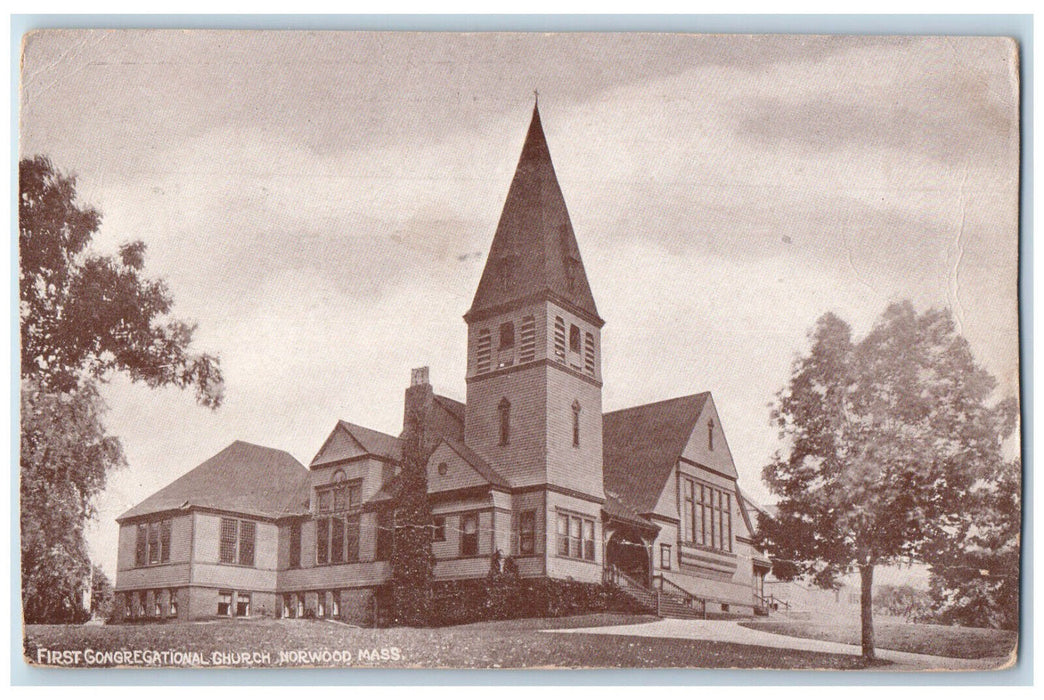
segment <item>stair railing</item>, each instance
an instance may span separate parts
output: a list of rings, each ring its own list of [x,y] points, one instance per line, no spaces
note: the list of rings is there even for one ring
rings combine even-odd
[[[687,606],[692,608],[700,613],[704,620],[706,617],[706,600],[692,594],[662,574],[658,574],[653,577],[654,585],[660,592],[664,592],[678,596],[682,598]]]

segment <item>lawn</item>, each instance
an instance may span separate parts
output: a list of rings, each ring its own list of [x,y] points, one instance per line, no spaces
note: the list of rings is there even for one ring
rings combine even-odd
[[[975,659],[991,657],[1006,657],[1014,650],[1017,640],[1017,632],[991,629],[890,622],[876,622],[874,626],[876,648],[964,659]],[[858,620],[836,623],[796,620],[758,621],[741,623],[744,627],[788,636],[857,645],[861,645],[861,632]]]
[[[26,627],[25,652],[30,661],[51,659],[52,665],[100,665],[335,666],[442,668],[650,668],[662,667],[812,669],[856,669],[865,667],[857,656],[773,649],[729,643],[587,634],[557,634],[540,631],[554,627],[578,627],[628,623],[650,619],[642,616],[597,615],[553,620],[519,620],[434,629],[393,628],[387,629],[362,629],[327,621],[289,620],[235,620],[199,623],[93,626],[34,625]],[[153,650],[148,658],[131,656],[135,650]],[[156,657],[156,651],[166,651],[168,662]],[[60,655],[59,651],[80,652],[78,664],[74,654]],[[92,661],[85,662],[89,650]]]

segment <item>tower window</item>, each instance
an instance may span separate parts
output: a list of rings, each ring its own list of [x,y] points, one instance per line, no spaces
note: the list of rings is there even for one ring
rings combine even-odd
[[[492,358],[491,334],[489,329],[481,329],[478,333],[478,337],[476,347],[476,369],[477,373],[482,373],[489,372],[491,368]]]
[[[575,353],[581,353],[581,332],[579,327],[575,325],[571,325],[570,330],[569,342],[570,352]]]
[[[510,404],[506,398],[502,398],[498,406],[499,430],[499,444],[503,446],[509,444],[510,436]]]
[[[514,346],[514,328],[513,323],[509,322],[501,324],[499,328],[499,350],[503,350],[511,348]]]
[[[535,321],[533,316],[527,316],[522,319],[520,327],[520,345],[519,362],[529,362],[535,359],[536,349],[536,342]]]
[[[554,327],[554,348],[555,356],[564,362],[566,355],[566,333],[564,320],[560,317],[556,317]]]
[[[573,436],[573,447],[580,447],[580,419],[581,407],[578,401],[575,399],[572,405],[573,423],[572,422],[573,430],[572,432]]]
[[[713,452],[714,448],[714,423],[712,419],[708,421],[707,428],[708,429],[707,438],[708,450]]]
[[[585,371],[589,376],[594,376],[595,372],[595,348],[594,337],[592,333],[588,332],[585,335],[585,350],[584,354],[585,358]]]

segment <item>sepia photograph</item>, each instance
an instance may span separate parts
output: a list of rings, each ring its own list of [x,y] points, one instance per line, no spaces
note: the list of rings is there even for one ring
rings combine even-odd
[[[1020,44],[1010,37],[761,34],[45,29],[22,36],[18,114],[19,486],[22,657],[29,668],[748,669],[902,672],[1011,670],[1019,659],[1022,468],[1019,293]]]

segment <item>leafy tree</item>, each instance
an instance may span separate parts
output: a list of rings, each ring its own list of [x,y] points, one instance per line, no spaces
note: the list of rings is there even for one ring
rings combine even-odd
[[[101,222],[100,213],[88,206],[82,206],[76,201],[75,178],[58,172],[45,156],[19,161],[19,273],[22,377],[36,377],[47,390],[71,391],[86,379],[103,379],[118,371],[153,388],[161,386],[195,387],[197,400],[204,406],[218,407],[222,398],[222,379],[217,359],[207,354],[193,355],[188,350],[196,326],[167,317],[174,302],[164,281],[144,279],[145,243],[136,241],[121,245],[118,258],[91,253],[89,245]]]
[[[934,619],[941,623],[1017,630],[1019,622],[1019,599],[1021,500],[1021,461],[1013,460],[1002,464],[994,478],[984,480],[974,488],[956,522],[936,537],[925,549],[923,557],[930,567],[930,595],[935,608]]]
[[[395,527],[391,562],[392,576],[393,623],[421,627],[430,624],[433,607],[434,558],[432,544],[434,523],[427,494],[426,453],[424,434],[424,415],[408,406],[405,425],[402,470],[397,476],[397,491],[395,505]]]
[[[188,352],[195,327],[168,316],[173,302],[165,283],[143,277],[145,246],[139,241],[123,244],[117,257],[94,253],[89,246],[102,221],[98,211],[77,201],[74,178],[57,171],[47,157],[39,156],[19,161],[19,268],[21,363],[21,417],[20,474],[23,611],[26,622],[74,621],[83,615],[82,595],[92,573],[84,539],[84,525],[94,515],[93,498],[104,489],[108,472],[125,464],[119,440],[107,434],[101,420],[104,409],[97,386],[118,372],[151,386],[195,387],[197,402],[215,409],[222,400],[222,377],[216,357]]]
[[[96,565],[92,565],[92,580],[91,591],[90,612],[93,617],[103,620],[108,620],[112,615],[114,608],[114,590],[112,584],[102,569]]]
[[[932,621],[931,603],[931,599],[925,590],[906,585],[894,586],[878,586],[874,598],[874,612],[900,618],[910,622]]]
[[[125,463],[119,439],[108,435],[100,421],[102,405],[95,386],[89,382],[72,391],[60,393],[44,391],[34,379],[23,379],[21,390],[21,427],[20,448],[21,470],[21,556],[23,591],[23,612],[27,622],[81,622],[83,593],[91,571],[84,535],[85,524],[94,514],[93,497],[103,489],[108,471]]]
[[[1002,439],[1013,431],[1016,414],[1014,399],[990,404],[996,381],[976,363],[965,340],[957,333],[948,312],[931,310],[919,315],[908,301],[890,305],[864,339],[854,343],[849,326],[833,313],[822,316],[810,334],[811,350],[796,359],[789,384],[779,393],[773,417],[785,446],[763,470],[763,479],[779,498],[776,517],[760,519],[759,541],[775,559],[784,563],[776,575],[804,574],[821,587],[833,588],[840,576],[858,569],[861,581],[862,655],[874,659],[872,592],[874,567],[920,554],[925,544],[953,530],[974,486],[990,474],[1001,460]]]

